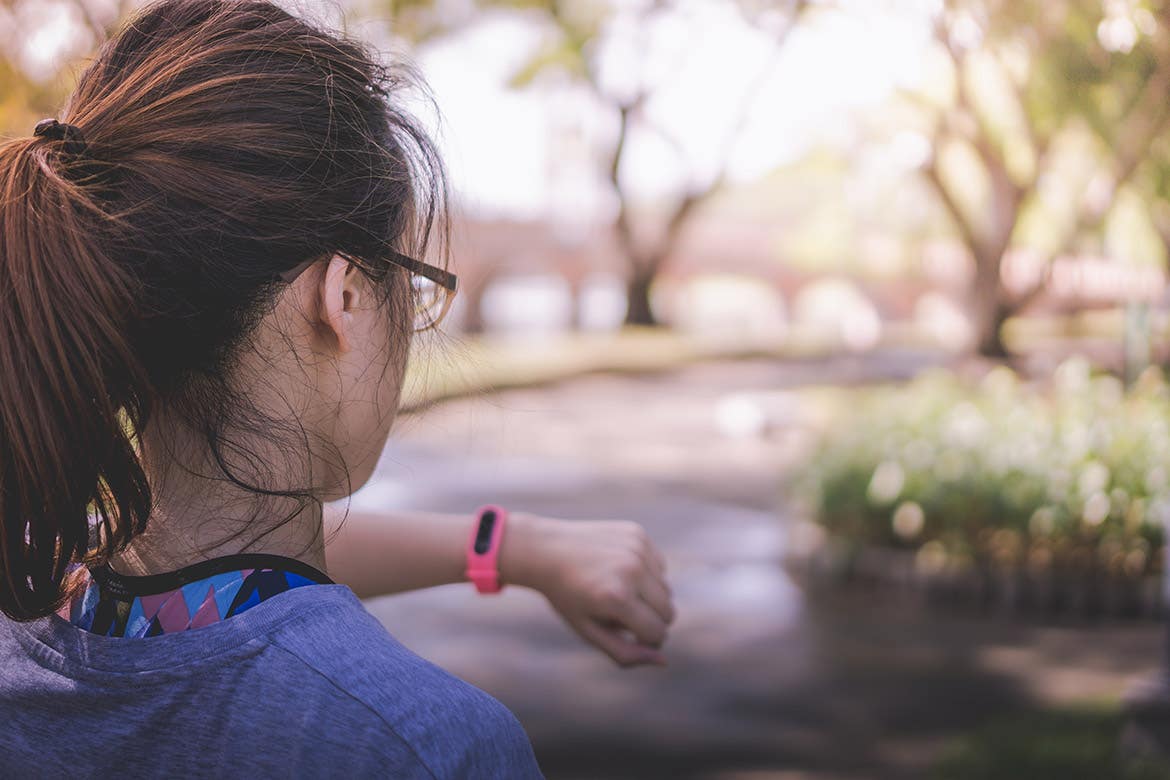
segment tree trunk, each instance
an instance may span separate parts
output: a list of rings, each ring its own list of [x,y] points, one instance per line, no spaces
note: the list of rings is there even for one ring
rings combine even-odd
[[[646,273],[635,271],[627,283],[627,298],[628,304],[625,325],[657,326],[660,324],[655,317],[650,304],[650,292],[655,275]]]
[[[1002,327],[1013,311],[1006,299],[1000,280],[1002,253],[976,253],[974,257],[976,276],[973,287],[972,313],[976,339],[976,350],[979,355],[990,358],[1001,359],[1008,357],[1009,353],[1002,336]]]
[[[1002,337],[1002,327],[1011,313],[1002,307],[997,307],[985,321],[980,324],[977,336],[977,352],[980,356],[996,359],[1003,359],[1011,356]]]

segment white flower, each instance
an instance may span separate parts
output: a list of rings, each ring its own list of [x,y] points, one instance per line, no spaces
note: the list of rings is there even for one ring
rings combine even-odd
[[[905,483],[905,472],[897,461],[887,460],[880,463],[875,470],[868,487],[867,494],[872,503],[882,505],[891,503],[898,498],[902,491]]]
[[[1049,506],[1044,506],[1037,509],[1033,514],[1029,522],[1029,531],[1034,536],[1042,537],[1050,535],[1055,529],[1055,523],[1056,517],[1054,509]]]
[[[1094,460],[1087,463],[1082,470],[1078,482],[1078,487],[1081,496],[1089,496],[1104,491],[1110,480],[1110,471],[1108,467],[1099,461]]]
[[[918,536],[923,530],[925,523],[925,514],[921,506],[915,502],[905,502],[900,504],[894,513],[892,523],[894,532],[900,537],[906,540],[910,540]]]
[[[1090,496],[1086,501],[1083,509],[1082,518],[1087,525],[1094,526],[1098,526],[1108,517],[1111,505],[1108,497],[1103,492],[1097,492]]]

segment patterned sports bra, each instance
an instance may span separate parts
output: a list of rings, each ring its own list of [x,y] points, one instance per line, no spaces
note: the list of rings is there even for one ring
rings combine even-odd
[[[290,589],[317,584],[335,584],[324,573],[298,560],[270,554],[246,553],[209,559],[169,573],[145,576],[130,576],[115,572],[106,565],[85,569],[81,576],[86,577],[85,587],[57,613],[75,626],[106,636],[134,638],[150,637],[203,627],[241,613],[272,597]]]

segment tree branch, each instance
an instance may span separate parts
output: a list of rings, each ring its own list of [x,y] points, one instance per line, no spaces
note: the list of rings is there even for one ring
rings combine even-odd
[[[617,105],[619,116],[619,128],[618,135],[608,168],[608,178],[618,201],[618,212],[616,220],[616,227],[619,241],[625,250],[635,274],[643,273],[647,264],[643,259],[638,248],[631,221],[629,200],[620,180],[621,165],[627,145],[631,115],[638,110],[645,96],[640,94],[633,102]]]
[[[998,195],[1010,197],[1016,201],[1022,200],[1025,189],[1010,176],[1002,150],[996,147],[991,129],[978,109],[966,79],[967,57],[952,41],[941,16],[936,22],[934,29],[935,37],[949,57],[954,73],[956,107],[974,126],[973,132],[965,133],[965,137],[975,150],[992,180]]]
[[[1158,67],[1150,75],[1141,91],[1142,97],[1120,123],[1122,140],[1114,145],[1115,150],[1110,159],[1108,190],[1105,194],[1087,192],[1083,194],[1074,225],[1049,261],[1074,251],[1077,240],[1084,231],[1099,229],[1105,220],[1119,190],[1129,182],[1145,160],[1149,158],[1151,149],[1170,122],[1170,108],[1165,97],[1170,88],[1170,36],[1165,32],[1170,21],[1170,12],[1162,10],[1159,29],[1162,34],[1157,40],[1155,57]],[[1032,298],[1039,291],[1029,291],[1026,296]]]
[[[647,273],[653,274],[657,272],[674,251],[681,239],[682,230],[688,219],[701,204],[710,198],[724,186],[734,150],[738,147],[749,121],[751,112],[787,41],[813,3],[812,0],[793,0],[787,21],[778,32],[775,38],[771,54],[764,65],[758,70],[739,105],[726,138],[721,147],[723,152],[716,174],[706,185],[690,188],[678,202],[668,218],[661,243],[645,260]]]
[[[938,164],[937,151],[942,142],[941,134],[936,133],[932,145],[932,149],[929,159],[921,168],[925,178],[935,191],[959,233],[964,243],[975,256],[982,253],[984,243],[975,226],[963,209],[943,178]]]

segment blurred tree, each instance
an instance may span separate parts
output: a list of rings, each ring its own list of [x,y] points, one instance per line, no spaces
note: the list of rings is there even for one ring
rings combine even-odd
[[[603,159],[607,179],[617,200],[616,234],[628,268],[626,324],[657,325],[650,303],[651,286],[678,245],[689,218],[725,184],[727,164],[745,126],[751,106],[785,41],[816,0],[733,0],[738,11],[756,28],[771,31],[775,44],[772,60],[753,79],[719,153],[723,162],[716,174],[688,184],[669,207],[658,230],[637,230],[637,206],[622,173],[630,153],[629,139],[635,131],[645,130],[659,135],[676,146],[670,128],[652,123],[643,109],[661,85],[642,83],[632,90],[612,87],[603,76],[599,46],[609,33],[619,5],[609,0],[477,0],[453,16],[445,5],[441,10],[425,0],[389,0],[397,33],[421,41],[464,28],[485,10],[502,8],[541,14],[555,33],[514,76],[512,84],[520,89],[551,70],[562,73],[587,86],[598,102],[617,117],[618,131]],[[637,37],[648,38],[648,28],[657,20],[677,10],[677,0],[649,0],[638,7],[635,22]]]
[[[1152,224],[1161,240],[1166,259],[1170,261],[1170,134],[1163,134],[1156,143],[1153,152],[1142,167],[1142,180],[1145,187],[1142,193],[1146,199]]]
[[[1060,162],[1054,151],[1062,135],[1087,129],[1096,141],[1088,174],[1065,206],[1069,214],[1062,224],[1059,237],[1044,249],[1047,269],[1055,257],[1076,249],[1088,235],[1099,232],[1119,189],[1130,182],[1165,128],[1170,115],[1170,11],[1163,3],[1135,0],[946,0],[936,19],[935,40],[952,77],[948,96],[941,101],[920,94],[915,101],[928,113],[931,152],[923,168],[925,177],[974,260],[975,271],[970,300],[981,355],[1006,356],[1000,329],[1007,318],[1025,307],[1046,285],[1047,271],[1031,289],[1013,294],[1004,287],[1001,270],[1005,254],[1016,245],[1022,215],[1040,199],[1041,190]]]
[[[77,58],[95,50],[140,0],[5,0],[0,0],[0,133],[28,133],[36,120],[52,114],[59,106],[73,84],[70,72]],[[55,56],[48,60],[30,54],[27,48],[34,45],[56,47]],[[63,21],[71,25],[71,29],[57,28],[61,40],[46,40],[46,24],[59,24]],[[29,61],[38,64],[37,72],[30,72]]]
[[[476,23],[486,11],[503,9],[540,15],[555,34],[515,75],[512,83],[520,89],[551,70],[559,71],[586,85],[601,104],[614,113],[619,129],[604,159],[606,175],[617,201],[616,233],[627,263],[628,324],[656,324],[649,300],[652,284],[677,246],[689,217],[725,184],[727,163],[747,122],[749,109],[785,40],[815,0],[730,0],[755,28],[772,32],[776,44],[772,59],[755,77],[719,151],[723,166],[700,181],[692,181],[668,207],[660,230],[636,230],[637,208],[621,173],[629,155],[629,138],[633,129],[650,131],[671,140],[671,128],[653,125],[642,108],[654,97],[655,85],[641,84],[632,92],[614,89],[602,78],[598,50],[617,9],[609,0],[476,0],[457,6],[426,0],[382,0],[382,7],[390,10],[394,34],[417,44],[452,33]],[[0,126],[19,132],[38,114],[51,111],[68,87],[62,75],[36,80],[20,69],[20,48],[32,39],[35,25],[44,25],[44,16],[27,12],[49,6],[44,0],[0,0],[0,21],[4,30],[0,45]],[[68,10],[76,27],[84,33],[82,42],[61,59],[63,65],[96,48],[141,0],[53,0],[52,5]],[[676,10],[678,0],[650,0],[639,7],[636,20],[641,34],[658,19]]]
[[[748,112],[769,68],[757,74],[754,88],[748,91],[721,152],[723,163],[713,178],[691,183],[668,210],[657,241],[640,240],[634,225],[634,204],[621,176],[621,170],[628,153],[627,141],[634,126],[647,121],[640,108],[653,97],[653,86],[642,85],[632,94],[609,93],[600,75],[596,58],[591,55],[592,43],[604,33],[604,17],[582,24],[581,15],[570,13],[564,0],[552,0],[546,7],[562,32],[563,37],[559,47],[540,53],[517,80],[520,85],[544,68],[569,66],[569,71],[584,81],[603,104],[615,112],[619,120],[619,129],[608,160],[608,179],[618,202],[616,222],[617,235],[628,265],[626,325],[656,325],[650,301],[652,285],[678,245],[687,221],[701,205],[724,186],[728,160],[746,123]],[[749,20],[780,10],[784,20],[775,27],[775,55],[779,51],[810,5],[812,0],[777,0],[773,3],[742,0],[737,5]],[[669,12],[672,2],[657,0],[645,7],[641,21],[643,25],[651,23],[654,15]],[[670,128],[659,127],[651,128],[669,138]]]

